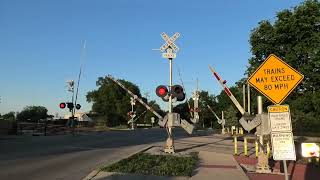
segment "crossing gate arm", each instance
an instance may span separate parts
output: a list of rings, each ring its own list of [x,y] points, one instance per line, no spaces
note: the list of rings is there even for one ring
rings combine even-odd
[[[245,114],[245,110],[244,109],[233,95],[232,93],[226,84],[226,81],[222,79],[214,69],[214,68],[209,65],[210,70],[215,78],[219,81],[220,84],[223,88],[225,92],[232,101],[237,108],[243,116]]]
[[[144,111],[144,112],[140,114],[137,118],[134,119],[134,122],[138,120],[141,116],[147,112],[147,110]]]
[[[158,120],[161,121],[163,120],[163,117],[154,110],[154,109],[144,102],[143,101],[143,100],[133,93],[117,80],[110,75],[106,76],[111,80],[117,84],[125,90],[133,97],[138,101],[146,108],[150,111],[156,116],[160,119]]]
[[[214,115],[217,119],[217,120],[221,120],[212,109],[208,104],[207,106],[209,109]]]

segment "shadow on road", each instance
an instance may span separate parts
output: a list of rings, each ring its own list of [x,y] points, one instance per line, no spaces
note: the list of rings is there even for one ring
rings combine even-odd
[[[0,140],[0,160],[14,160],[24,158],[38,157],[83,151],[99,149],[109,149],[122,147],[155,143],[165,141],[167,137],[167,133],[165,129],[160,129],[139,129],[132,131],[131,130],[125,131],[92,132],[84,134],[77,134],[74,136],[70,135],[50,136],[29,137],[25,137],[9,139]],[[174,138],[177,139],[193,136],[205,136],[213,132],[196,132],[192,135],[187,134],[186,132],[179,128],[175,128],[173,132],[174,134]]]

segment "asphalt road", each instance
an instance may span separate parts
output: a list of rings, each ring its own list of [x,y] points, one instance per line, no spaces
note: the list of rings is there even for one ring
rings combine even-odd
[[[0,179],[8,179],[12,180],[19,179],[31,180],[44,179],[69,179],[82,179],[93,170],[107,163],[109,164],[120,159],[128,156],[152,144],[163,143],[167,137],[165,129],[141,129],[133,131],[119,131],[97,132],[84,134],[51,136],[26,136],[0,137]],[[176,139],[190,136],[181,129],[175,129],[174,132],[175,139]]]

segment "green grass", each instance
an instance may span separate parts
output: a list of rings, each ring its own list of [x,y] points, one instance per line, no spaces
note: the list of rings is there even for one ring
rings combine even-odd
[[[102,171],[115,172],[128,173],[132,173],[148,175],[165,176],[187,176],[191,177],[193,169],[194,169],[198,161],[197,153],[192,153],[191,156],[184,157],[180,157],[171,155],[153,155],[142,153],[138,153],[126,159],[124,159],[116,163],[106,167],[101,168]]]

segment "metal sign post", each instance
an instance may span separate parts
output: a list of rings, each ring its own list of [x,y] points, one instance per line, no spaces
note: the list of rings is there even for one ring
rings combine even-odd
[[[288,179],[288,176],[286,160],[296,160],[296,156],[293,138],[290,115],[289,106],[287,105],[280,105],[285,99],[292,91],[303,79],[303,75],[299,72],[286,63],[278,57],[272,54],[270,54],[266,59],[248,79],[248,83],[256,89],[276,105],[268,107],[268,119],[270,124],[272,145],[273,156],[274,160],[282,160],[284,165],[285,177],[286,180]]]
[[[168,135],[169,135],[166,142],[165,151],[167,153],[174,153],[174,145],[172,131],[173,121],[172,116],[169,115],[168,118],[167,127],[168,131]],[[170,90],[173,84],[172,79],[172,58],[169,58],[169,88]],[[169,109],[168,111],[170,115],[172,112],[172,96],[170,93],[168,105],[169,105]]]
[[[68,91],[72,93],[72,97],[71,101],[74,106],[74,103],[74,80],[68,80],[67,82],[66,80]],[[67,122],[67,124],[70,125],[68,126],[72,128],[72,133],[74,136],[74,112],[75,114],[74,109],[72,109],[70,110],[71,114],[71,118],[70,116]]]
[[[151,117],[151,123],[153,128],[154,121],[155,123],[155,118],[153,117]]]
[[[221,120],[222,130],[222,134],[225,134],[225,122],[224,115],[224,111],[222,111],[221,114],[222,119]]]
[[[166,33],[162,32],[161,35],[164,40],[165,40],[165,44],[164,44],[160,47],[160,51],[163,52],[162,55],[163,58],[167,58],[169,61],[169,88],[170,90],[173,85],[172,68],[172,62],[173,58],[176,58],[176,53],[173,52],[178,52],[179,50],[178,46],[175,45],[174,42],[180,35],[180,33],[176,33],[171,37],[169,37]],[[168,132],[168,136],[164,150],[167,153],[174,153],[174,144],[172,130],[173,125],[174,125],[172,113],[172,96],[170,93],[168,104],[169,107],[168,112],[168,118],[167,125],[166,127]]]
[[[285,179],[288,180],[288,177],[286,160],[296,160],[296,156],[294,143],[293,138],[291,121],[290,110],[288,105],[274,105],[272,106],[268,106],[268,117],[270,121],[271,133],[271,140],[273,148],[272,147],[273,155],[273,159],[276,160],[282,160],[283,162],[285,175]]]
[[[199,99],[200,95],[197,87],[197,90],[193,93],[194,107],[192,111],[193,111],[193,118],[191,118],[191,121],[194,123],[198,123],[199,121]]]
[[[270,173],[271,171],[268,162],[268,157],[264,151],[264,146],[263,137],[262,128],[263,128],[261,124],[257,129],[258,134],[257,135],[259,138],[259,147],[260,145],[258,156],[258,161],[256,165],[256,172],[261,173]],[[260,117],[263,113],[263,110],[262,97],[260,96],[257,97],[258,111],[258,115],[260,115]]]
[[[134,119],[135,115],[134,110],[134,106],[136,102],[135,98],[131,97],[130,97],[131,111],[131,115],[132,113],[131,118],[131,129],[134,130]]]

